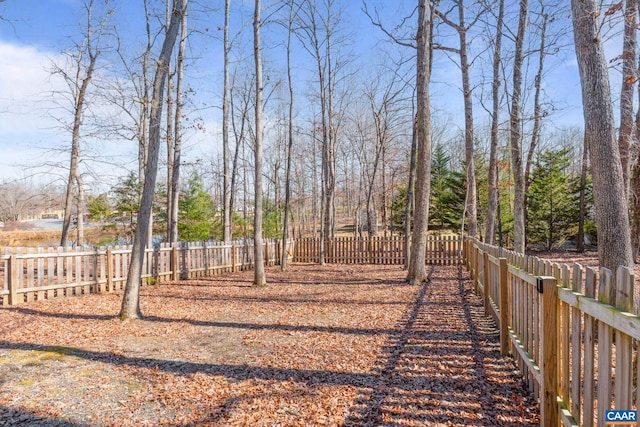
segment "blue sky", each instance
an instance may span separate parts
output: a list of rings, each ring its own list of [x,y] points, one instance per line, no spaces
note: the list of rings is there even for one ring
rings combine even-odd
[[[72,39],[78,39],[84,12],[80,0],[8,0],[0,4],[0,51],[0,115],[0,180],[19,179],[40,170],[32,166],[45,161],[64,161],[66,154],[55,149],[66,145],[71,137],[60,129],[50,113],[61,114],[52,93],[64,91],[64,84],[49,74],[51,63],[61,61],[61,53],[72,45]],[[189,65],[190,85],[196,89],[203,105],[217,106],[221,89],[221,41],[210,36],[221,34],[216,28],[222,23],[222,10],[213,10],[207,15],[194,9],[190,26],[201,30],[205,35],[195,35],[190,47],[194,61]],[[549,61],[549,72],[544,82],[546,97],[564,109],[553,117],[557,126],[572,124],[581,126],[580,91],[573,52],[567,48]],[[362,2],[343,0],[344,18],[351,47],[357,62],[358,73],[365,75],[382,56],[381,50],[401,51],[406,49],[389,44],[384,34],[372,26],[361,10]],[[455,64],[443,55],[436,54],[432,87],[434,108],[455,126],[461,126],[462,98],[459,89],[460,78]],[[110,0],[116,12],[113,23],[119,27],[122,38],[133,47],[140,43],[142,31],[142,0]],[[217,107],[200,111],[206,126],[208,134],[193,134],[188,138],[191,149],[186,153],[187,161],[213,155],[211,140],[219,133],[218,112]],[[114,163],[132,169],[135,158],[135,147],[122,141],[117,142],[97,141],[87,149],[97,154],[110,152]],[[382,0],[368,0],[371,10],[378,4],[383,21],[391,28],[414,6],[414,1],[404,0],[390,2]],[[298,52],[297,74],[311,80],[311,61],[304,52]],[[253,1],[236,1],[236,18],[241,11],[242,18],[234,22],[236,30],[240,25],[239,20],[250,17]],[[266,60],[275,68],[282,57],[274,46],[265,52]],[[490,74],[487,64],[477,62],[475,76]],[[477,123],[482,124],[489,121],[479,105],[476,109]],[[109,174],[125,175],[123,168],[108,166]],[[473,42],[474,49],[484,49],[483,40],[478,39]],[[571,26],[570,18],[566,16],[556,25]],[[276,46],[266,30],[265,42]],[[51,169],[56,177],[63,175],[61,170]],[[248,38],[252,32],[250,25],[246,30]],[[299,83],[299,90],[303,90],[304,83]],[[611,58],[616,54],[612,48]]]

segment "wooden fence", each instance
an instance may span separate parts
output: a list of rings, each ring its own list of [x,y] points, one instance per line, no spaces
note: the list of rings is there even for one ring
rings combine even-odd
[[[0,255],[0,306],[13,305],[40,300],[120,290],[124,288],[131,255],[131,247],[110,247],[93,250],[53,248],[6,249],[5,255]],[[184,243],[173,247],[162,245],[146,250],[142,278],[144,283],[154,283],[211,276],[222,273],[253,268],[253,243],[236,242],[225,244],[196,242]],[[325,263],[390,264],[403,264],[405,259],[404,242],[403,237],[378,237],[370,239],[340,238],[325,243]],[[454,236],[444,237],[428,237],[425,263],[447,265],[460,263],[462,258],[462,240]],[[301,239],[288,243],[287,252],[294,262],[319,262],[320,243],[318,239]],[[270,241],[265,243],[265,257],[267,265],[280,264],[281,241]]]
[[[501,352],[513,354],[526,381],[539,398],[542,426],[605,426],[605,411],[610,409],[637,410],[640,394],[638,379],[638,343],[640,339],[640,317],[633,314],[633,271],[621,266],[615,273],[603,267],[599,271],[576,264],[572,266],[558,264],[469,240],[465,246],[464,255],[477,291],[483,297],[486,313],[494,318],[500,330]],[[610,304],[614,279],[617,290],[615,307]]]
[[[405,244],[404,237],[400,236],[386,237],[381,236],[369,238],[345,237],[337,238],[325,242],[324,247],[325,255],[323,260],[327,263],[352,264],[388,264],[401,265],[405,263]],[[428,236],[425,260],[426,264],[445,265],[459,264],[462,259],[462,239],[457,236]],[[320,259],[320,240],[316,238],[305,238],[296,240],[294,256],[294,262],[311,263],[318,263]]]
[[[114,291],[123,289],[131,257],[131,246],[103,248],[89,251],[82,249],[66,251],[62,248],[36,249],[7,249],[0,259],[0,305],[15,305],[31,301]],[[253,268],[253,244],[240,242],[226,244],[195,242],[185,242],[173,247],[162,245],[146,250],[142,277],[144,283],[155,283],[176,280],[196,278]],[[275,265],[280,263],[281,241],[266,241],[265,246],[265,265]],[[289,242],[288,253],[293,253],[295,242]]]

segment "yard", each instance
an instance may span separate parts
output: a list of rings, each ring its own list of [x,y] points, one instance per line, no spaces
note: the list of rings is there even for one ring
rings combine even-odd
[[[538,425],[537,406],[510,358],[500,356],[494,324],[484,316],[481,301],[473,294],[473,287],[459,266],[432,266],[431,281],[421,286],[406,286],[400,266],[295,264],[284,274],[278,267],[267,268],[268,288],[251,288],[252,271],[144,287],[140,295],[145,319],[124,324],[116,318],[122,293],[34,302],[24,306],[0,308],[0,425],[77,426],[138,426],[142,425],[217,426],[287,426],[352,425],[367,426],[462,425],[467,426]]]

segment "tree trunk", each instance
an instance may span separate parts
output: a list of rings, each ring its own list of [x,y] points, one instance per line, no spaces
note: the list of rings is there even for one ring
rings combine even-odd
[[[542,120],[544,114],[541,107],[540,97],[542,89],[541,85],[544,68],[544,64],[546,44],[546,34],[548,19],[548,15],[544,11],[544,5],[540,13],[543,18],[542,30],[541,28],[538,69],[534,81],[534,121],[530,143],[525,164],[524,177],[524,210],[525,232],[526,233],[528,221],[528,204],[527,195],[529,191],[531,170],[535,153],[540,140]],[[552,238],[548,245],[548,249],[551,249],[553,242]]]
[[[627,200],[625,196],[624,179],[619,149],[616,143],[616,136],[607,65],[600,35],[599,9],[595,0],[571,0],[576,55],[581,79],[585,129],[585,139],[588,147],[591,166],[598,236],[598,247],[600,266],[610,268],[614,273],[619,265],[633,267]],[[612,294],[616,295],[614,284]]]
[[[534,155],[540,139],[542,119],[544,116],[541,106],[540,98],[542,89],[541,85],[544,68],[546,33],[548,20],[548,16],[543,9],[542,13],[543,17],[543,23],[541,33],[540,47],[538,69],[534,81],[534,121],[530,145],[527,155],[524,178],[525,180],[525,195],[528,191],[531,169],[533,162]]]
[[[294,21],[295,0],[291,0],[290,3],[287,39],[287,76],[289,100],[288,117],[288,139],[286,160],[285,183],[285,200],[284,211],[283,234],[283,240],[281,258],[281,270],[286,271],[288,260],[287,243],[289,238],[289,221],[291,214],[291,208],[290,204],[291,196],[291,167],[293,140],[294,95],[291,62],[291,46]]]
[[[577,240],[576,244],[577,248],[577,252],[582,253],[585,251],[585,239],[584,228],[586,212],[586,190],[588,154],[588,148],[586,144],[586,137],[583,143],[583,150],[581,164],[580,189],[579,194],[579,218]]]
[[[416,200],[416,206],[414,216],[414,228],[407,279],[410,284],[418,284],[428,280],[425,266],[426,244],[428,228],[431,166],[431,140],[429,86],[430,77],[431,27],[431,5],[429,0],[418,0],[417,59],[416,91],[417,95],[417,116],[416,120],[417,142]]]
[[[187,20],[187,8],[185,6],[181,24],[181,33],[176,68],[176,76],[177,80],[176,91],[176,105],[174,131],[175,131],[173,151],[173,160],[170,185],[170,193],[172,198],[170,216],[170,243],[177,243],[179,239],[178,231],[179,201],[180,186],[179,188],[181,161],[182,123],[182,112],[184,104],[183,98],[184,66],[184,60],[186,49],[186,40],[188,35]]]
[[[76,211],[77,225],[77,240],[76,247],[83,247],[85,242],[84,231],[84,208],[85,200],[83,182],[82,178],[79,173],[75,178],[78,190],[77,205]]]
[[[633,140],[634,122],[633,118],[634,112],[634,88],[636,81],[636,49],[637,15],[638,9],[637,0],[627,0],[624,13],[624,27],[623,50],[622,56],[623,60],[621,93],[620,98],[620,122],[618,138],[618,144],[620,155],[625,193],[628,201],[630,190],[629,186],[630,166],[630,148]]]
[[[415,199],[414,194],[416,168],[417,146],[417,132],[416,127],[417,119],[416,115],[412,113],[413,120],[412,133],[412,138],[410,158],[409,176],[405,212],[405,258],[404,269],[408,271],[411,251],[412,231],[412,218],[414,210]]]
[[[145,178],[140,207],[138,215],[131,256],[121,309],[119,316],[121,320],[128,320],[142,318],[139,302],[139,292],[141,281],[142,269],[149,230],[153,199],[156,182],[160,140],[160,127],[162,119],[162,113],[164,89],[168,69],[168,65],[179,31],[182,14],[186,12],[187,0],[174,0],[171,21],[165,37],[160,55],[157,62],[152,94],[149,130],[149,145],[148,160],[145,170]]]
[[[467,31],[464,13],[464,0],[458,0],[459,23],[457,28],[460,44],[460,49],[459,51],[464,103],[465,123],[465,156],[467,185],[466,198],[467,221],[468,225],[467,232],[470,237],[475,238],[477,234],[477,198],[474,157],[474,138],[473,105],[472,90],[470,80],[470,66],[468,58]]]
[[[167,179],[166,183],[167,201],[166,221],[167,232],[166,239],[171,244],[176,243],[177,237],[175,241],[172,237],[173,235],[172,214],[173,211],[172,206],[173,200],[171,183],[173,179],[174,151],[174,134],[173,125],[175,121],[174,116],[175,109],[173,99],[173,90],[174,92],[173,77],[175,73],[169,72],[167,78],[167,106],[166,121],[167,125],[166,134],[167,156]],[[168,29],[170,23],[172,8],[171,0],[166,0],[165,7],[165,26]],[[168,68],[171,70],[171,64],[169,61]]]
[[[488,178],[488,198],[485,237],[486,242],[491,245],[495,243],[495,227],[497,211],[498,197],[498,168],[497,161],[499,142],[499,124],[500,94],[499,90],[501,82],[500,68],[501,62],[501,54],[502,34],[504,15],[504,0],[500,0],[498,16],[496,24],[496,37],[493,56],[492,104],[491,127],[491,135]]]
[[[78,92],[75,94],[74,107],[74,119],[72,133],[71,155],[69,173],[66,192],[62,232],[61,237],[60,246],[67,247],[68,236],[71,222],[71,215],[73,207],[74,190],[74,182],[82,182],[77,178],[81,175],[78,168],[80,159],[80,131],[87,89],[92,78],[95,65],[98,56],[98,52],[94,53],[89,51],[90,62],[84,77],[81,82],[76,81],[76,88],[79,82]],[[81,67],[80,61],[76,66]],[[77,75],[81,71],[77,69]]]
[[[62,230],[60,245],[61,247],[66,248],[68,241],[68,235],[70,230],[74,196],[74,186],[75,178],[78,174],[79,150],[79,139],[74,136],[72,140],[71,156],[69,174],[66,191]],[[74,135],[76,132],[74,124]]]
[[[632,238],[632,253],[634,261],[636,260],[640,246],[640,163],[637,159],[631,170],[630,188],[632,208],[632,222],[631,226]]]
[[[520,0],[519,22],[516,39],[513,72],[513,90],[510,117],[511,151],[512,167],[514,182],[514,251],[524,254],[526,241],[525,236],[525,186],[523,166],[522,133],[521,129],[522,109],[522,68],[524,57],[524,42],[526,30],[528,23],[528,0]]]
[[[222,126],[223,148],[223,197],[224,201],[223,210],[223,240],[228,243],[232,238],[231,219],[231,193],[230,182],[229,159],[230,155],[229,138],[229,94],[230,90],[229,85],[229,53],[230,49],[229,38],[230,6],[231,0],[225,0],[225,14],[223,44],[224,57],[223,98],[223,104],[222,108],[223,118]]]
[[[256,80],[255,121],[255,133],[254,196],[254,279],[253,286],[266,286],[265,266],[262,230],[263,205],[262,188],[262,161],[263,129],[262,125],[263,117],[263,86],[261,44],[260,40],[261,18],[261,0],[255,0],[254,20],[253,24],[254,28],[254,53]]]
[[[230,88],[229,94],[230,108],[230,117],[236,143],[234,153],[231,171],[230,194],[229,212],[232,213],[235,208],[235,203],[237,179],[239,175],[238,169],[238,165],[241,151],[244,154],[245,132],[249,107],[248,96],[245,97],[242,103],[240,122],[239,127],[236,123],[234,111],[234,99],[233,92]],[[231,238],[233,237],[233,233],[231,233]]]

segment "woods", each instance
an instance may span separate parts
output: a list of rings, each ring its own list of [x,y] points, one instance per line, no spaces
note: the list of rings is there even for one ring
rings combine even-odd
[[[0,228],[14,229],[43,221],[59,235],[60,248],[6,249],[0,261],[0,317],[4,318],[0,358],[16,363],[0,372],[12,388],[0,393],[0,423],[41,417],[54,423],[69,415],[46,409],[59,395],[32,383],[31,372],[45,384],[44,366],[71,357],[83,376],[82,390],[112,373],[114,392],[104,400],[122,412],[131,404],[142,424],[247,422],[381,425],[395,417],[405,424],[533,424],[600,425],[608,408],[629,409],[637,399],[640,289],[633,280],[640,243],[640,99],[638,40],[639,0],[604,3],[593,0],[416,0],[301,0],[198,2],[183,0],[112,1],[42,2],[41,9],[0,0],[0,121],[0,143],[4,143],[0,187]],[[100,390],[83,397],[94,403],[78,422],[104,419]],[[444,389],[454,408],[463,407],[456,422],[440,397]],[[147,382],[130,391],[129,374]],[[79,296],[91,304],[57,302]],[[499,352],[516,360],[491,361]],[[537,258],[541,251],[559,263]],[[506,401],[514,408],[497,413]]]
[[[117,6],[105,0],[85,0],[78,10],[79,27],[50,70],[51,78],[66,83],[53,94],[68,102],[53,113],[65,138],[63,160],[44,162],[61,177],[26,192],[11,192],[18,185],[9,179],[0,188],[7,202],[0,219],[7,221],[56,210],[63,211],[62,246],[84,244],[85,221],[100,221],[113,230],[114,241],[144,247],[160,242],[177,243],[184,238],[225,241],[237,239],[259,240],[316,237],[320,239],[320,264],[325,254],[324,242],[338,236],[403,236],[408,259],[422,260],[426,234],[462,233],[518,251],[562,248],[599,251],[602,267],[632,266],[637,250],[638,210],[637,95],[637,4],[630,0],[605,7],[591,2],[559,2],[483,0],[420,1],[397,5],[371,0],[356,4],[339,0],[283,0],[269,5],[226,1],[219,7],[194,7],[177,17],[178,6],[169,1],[145,0],[130,20],[125,13],[135,6]],[[407,278],[414,284],[424,279],[423,267],[407,262]],[[13,6],[4,2],[1,16],[11,23]],[[255,285],[266,283],[258,268]]]

